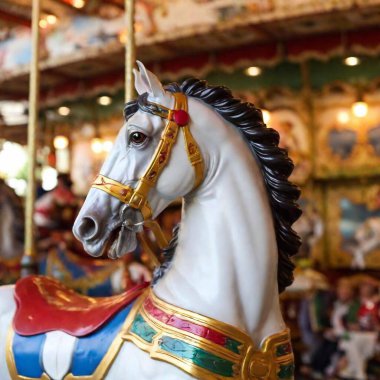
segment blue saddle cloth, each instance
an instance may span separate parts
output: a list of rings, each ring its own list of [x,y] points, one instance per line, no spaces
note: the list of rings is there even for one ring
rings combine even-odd
[[[104,357],[110,348],[114,340],[121,329],[134,303],[133,302],[120,311],[112,318],[100,328],[94,332],[86,336],[78,338],[73,352],[70,371],[69,372],[75,377],[93,375]],[[46,334],[40,334],[32,336],[24,336],[14,333],[13,340],[11,344],[14,362],[16,369],[18,375],[28,379],[40,379],[44,372],[42,361],[42,355]]]

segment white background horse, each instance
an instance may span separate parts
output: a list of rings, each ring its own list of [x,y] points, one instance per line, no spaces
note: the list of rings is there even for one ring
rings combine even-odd
[[[368,254],[374,251],[375,249],[380,248],[380,217],[371,217],[357,227],[354,235],[355,239],[355,243],[349,246],[349,248],[352,254],[352,259],[351,266],[354,268],[364,269],[366,267],[365,258]]]
[[[202,184],[193,193],[194,172],[186,154],[183,135],[179,134],[170,159],[156,185],[149,194],[149,201],[155,217],[176,198],[184,197],[183,217],[174,258],[170,268],[154,287],[154,293],[164,301],[238,327],[247,333],[258,347],[263,340],[270,335],[284,330],[285,326],[280,310],[278,295],[278,255],[294,254],[298,248],[298,239],[289,227],[299,215],[295,203],[299,192],[286,181],[292,167],[284,153],[277,149],[278,137],[274,131],[263,127],[260,111],[251,109],[257,120],[246,120],[246,137],[234,126],[196,95],[194,90],[194,96],[188,96],[191,131],[201,150],[205,165],[205,174]],[[102,168],[101,173],[117,181],[134,186],[145,170],[157,146],[164,124],[162,118],[137,110],[120,131],[113,149]],[[90,255],[99,256],[114,229],[120,226],[119,215],[122,202],[97,189],[91,189],[74,226],[74,232]],[[153,359],[130,342],[125,342],[105,378],[116,380],[173,380],[194,378],[172,365]],[[52,379],[63,379],[76,338],[60,332],[47,333],[42,364]],[[0,292],[0,380],[10,379],[4,357],[6,335],[15,310],[12,287],[3,287]],[[140,73],[136,73],[136,88],[139,94],[148,92],[149,100],[169,108],[173,107],[173,96],[163,88],[158,79],[140,64]],[[283,257],[288,266],[280,267],[280,288],[290,283],[291,264]],[[142,144],[132,144],[129,136],[136,131],[146,136]],[[210,92],[202,81],[198,81],[199,91],[204,91],[204,100]],[[252,148],[257,149],[255,157],[248,145],[248,136],[253,138]],[[229,93],[220,88],[221,95],[228,97]],[[265,182],[262,170],[266,170]],[[229,114],[234,113],[233,104]],[[132,239],[125,239],[126,245]]]

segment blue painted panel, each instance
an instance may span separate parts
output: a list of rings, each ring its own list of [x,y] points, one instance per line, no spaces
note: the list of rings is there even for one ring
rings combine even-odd
[[[74,376],[89,376],[93,374],[110,347],[113,341],[120,330],[133,305],[134,302],[114,316],[107,324],[95,332],[87,336],[78,339],[75,350],[72,363],[71,372]]]
[[[17,373],[22,376],[34,378],[39,378],[43,375],[42,358],[42,350],[44,345],[45,339],[45,334],[41,334],[33,336],[22,336],[15,333],[12,346]]]

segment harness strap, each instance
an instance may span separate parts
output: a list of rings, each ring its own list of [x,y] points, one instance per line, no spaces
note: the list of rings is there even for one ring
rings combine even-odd
[[[182,93],[173,93],[174,99],[174,109],[170,109],[147,100],[148,94],[142,95],[139,99],[139,108],[144,111],[168,120],[162,133],[161,138],[149,165],[144,174],[139,180],[136,188],[126,185],[100,174],[96,178],[92,186],[105,192],[134,208],[140,210],[145,221],[150,221],[154,233],[159,241],[160,248],[167,246],[166,240],[160,232],[158,226],[151,220],[152,216],[152,210],[148,202],[148,196],[150,191],[156,184],[161,173],[167,164],[178,135],[179,128],[181,128],[184,138],[187,154],[190,162],[194,169],[195,173],[194,189],[200,185],[203,179],[204,173],[204,165],[201,153],[198,145],[191,133],[188,122],[188,108],[186,95]]]
[[[136,302],[130,314],[131,322],[122,335],[123,340],[132,342],[138,347],[149,354],[153,358],[172,364],[196,378],[211,380],[294,380],[294,359],[291,344],[289,330],[285,330],[267,337],[258,348],[249,335],[238,328],[228,324],[170,304],[160,299],[153,293],[152,289],[148,289]]]

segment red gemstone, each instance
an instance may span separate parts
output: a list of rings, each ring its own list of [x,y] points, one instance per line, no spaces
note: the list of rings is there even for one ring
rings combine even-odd
[[[189,120],[189,115],[186,111],[182,110],[175,110],[173,114],[173,120],[180,126],[184,126],[188,124]]]

